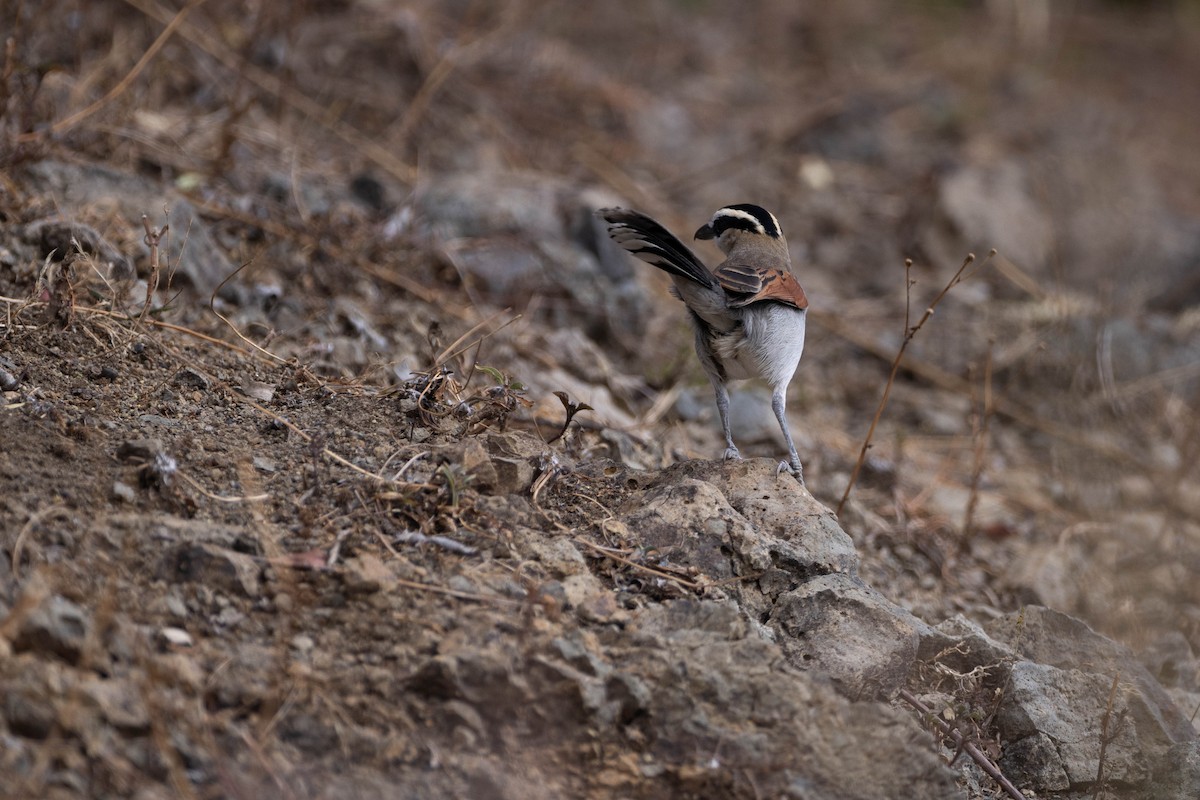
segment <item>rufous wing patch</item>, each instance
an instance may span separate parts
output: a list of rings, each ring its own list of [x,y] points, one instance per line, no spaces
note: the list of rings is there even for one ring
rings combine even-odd
[[[740,266],[720,269],[716,274],[721,286],[727,293],[734,295],[729,301],[729,307],[740,308],[761,301],[774,301],[789,305],[801,310],[807,309],[808,301],[804,291],[793,274],[787,271],[769,268],[754,269]]]

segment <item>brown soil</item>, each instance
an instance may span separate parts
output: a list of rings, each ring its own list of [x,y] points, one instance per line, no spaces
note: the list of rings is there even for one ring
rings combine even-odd
[[[0,794],[15,797],[756,797],[755,770],[703,771],[702,738],[652,741],[632,720],[650,704],[638,692],[679,692],[679,710],[701,689],[619,635],[630,611],[734,591],[644,548],[616,517],[659,468],[720,453],[708,396],[680,312],[657,277],[599,249],[586,210],[617,198],[689,231],[721,204],[750,200],[778,209],[814,309],[812,334],[790,401],[810,491],[832,508],[843,494],[905,327],[905,257],[913,257],[912,322],[968,252],[1000,248],[915,336],[862,477],[839,521],[858,546],[868,583],[932,623],[960,612],[983,619],[1037,601],[1069,612],[1143,653],[1181,703],[1198,699],[1196,676],[1168,674],[1200,647],[1200,377],[1198,260],[1200,27],[1192,3],[946,3],[915,7],[852,1],[827,14],[788,3],[613,3],[586,13],[570,3],[199,3],[133,80],[120,83],[176,14],[142,3],[1,3],[11,38],[0,94],[0,704]],[[155,272],[140,216],[171,231]],[[896,720],[878,722],[898,748],[934,752]],[[556,442],[565,414],[554,390],[591,405]],[[770,428],[744,452],[779,457]],[[579,589],[579,574],[597,578],[609,599]],[[619,686],[592,660],[621,665]],[[582,274],[580,252],[609,271]],[[584,695],[599,680],[609,707]],[[145,280],[160,285],[145,310]]]

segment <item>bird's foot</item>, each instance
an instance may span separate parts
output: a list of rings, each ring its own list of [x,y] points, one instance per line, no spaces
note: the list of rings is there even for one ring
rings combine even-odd
[[[723,460],[728,461],[739,461],[743,459],[739,451],[736,447],[731,445],[724,451]]]
[[[780,462],[777,467],[777,478],[786,472],[795,477],[804,486],[803,470],[801,462],[797,459],[794,459],[789,462],[785,460]]]

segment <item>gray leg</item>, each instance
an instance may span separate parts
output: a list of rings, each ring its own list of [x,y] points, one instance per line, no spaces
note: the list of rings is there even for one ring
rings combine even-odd
[[[733,440],[729,418],[729,397],[726,385],[714,377],[712,381],[716,397],[716,402],[726,443],[726,448],[723,458],[727,460],[738,460],[742,458]]]
[[[786,385],[774,389],[772,396],[772,407],[788,447],[789,455],[789,460],[785,462],[780,462],[777,473],[788,471],[803,483],[803,477],[802,466],[792,439],[786,415]]]

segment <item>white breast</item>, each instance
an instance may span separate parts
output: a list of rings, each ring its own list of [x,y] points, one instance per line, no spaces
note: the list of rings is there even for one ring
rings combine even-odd
[[[729,348],[729,352],[718,352],[731,379],[760,377],[773,387],[787,384],[792,378],[803,352],[806,327],[806,312],[783,304],[769,302],[754,305],[746,309],[743,319],[744,334],[737,346]]]

